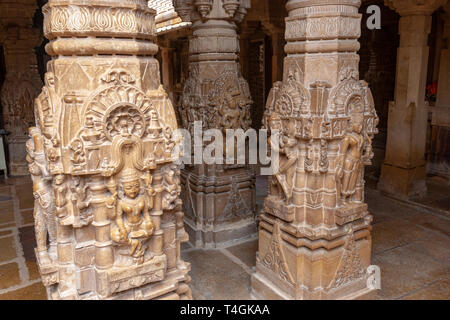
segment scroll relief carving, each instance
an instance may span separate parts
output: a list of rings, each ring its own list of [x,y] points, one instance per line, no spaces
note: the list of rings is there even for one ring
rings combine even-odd
[[[115,265],[122,266],[144,263],[154,256],[149,249],[149,241],[161,226],[151,216],[175,209],[180,192],[179,168],[171,163],[179,156],[174,153],[175,142],[172,138],[175,113],[163,90],[144,92],[134,85],[135,77],[121,69],[108,71],[102,76],[99,89],[90,96],[57,96],[54,85],[54,75],[50,72],[46,74],[46,85],[35,103],[37,127],[30,130],[31,139],[27,143],[29,167],[34,183],[37,248],[45,261],[49,262],[46,234],[50,237],[50,250],[54,244],[56,223],[77,228],[91,224],[94,219],[93,203],[98,206],[99,198],[98,189],[92,189],[91,177],[101,177],[105,182],[107,192],[99,197],[106,207],[111,227],[110,237],[115,246]],[[163,107],[167,109],[163,118],[160,113]],[[157,246],[152,251],[162,252]]]

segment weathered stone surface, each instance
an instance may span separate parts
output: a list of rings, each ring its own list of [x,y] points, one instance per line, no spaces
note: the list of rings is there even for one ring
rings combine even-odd
[[[33,18],[37,8],[36,1],[31,0],[21,1],[15,1],[5,0],[0,5],[0,19],[2,23],[0,27],[0,42],[4,48],[6,75],[0,94],[2,106],[4,129],[10,132],[6,137],[6,142],[9,153],[9,174],[14,175],[28,175],[25,144],[27,140],[27,128],[34,123],[33,108],[33,102],[39,93],[42,83],[37,68],[37,62],[34,48],[39,46],[42,39],[40,31],[33,27]]]
[[[179,168],[173,163],[179,155],[173,150],[177,143],[172,135],[177,126],[174,109],[160,83],[159,65],[154,56],[159,48],[153,42],[155,34],[154,10],[148,8],[145,0],[114,0],[106,2],[101,0],[50,0],[44,7],[44,34],[50,41],[45,50],[54,58],[48,64],[45,87],[35,102],[36,126],[29,129],[31,139],[27,143],[29,168],[33,180],[35,228],[37,243],[36,255],[43,282],[48,289],[49,299],[124,299],[191,298],[188,272],[191,266],[181,260],[178,248],[186,238],[182,221]]]
[[[270,299],[345,299],[354,298],[369,291],[366,282],[369,276],[366,268],[370,265],[371,247],[370,226],[372,219],[364,202],[364,167],[370,164],[373,156],[371,144],[377,129],[378,118],[375,111],[373,98],[366,82],[359,80],[358,68],[359,58],[357,54],[361,15],[357,12],[361,1],[337,0],[311,1],[291,0],[287,3],[288,16],[286,20],[286,53],[283,82],[275,83],[267,102],[263,125],[272,132],[270,139],[272,151],[280,154],[280,164],[271,178],[269,196],[265,199],[264,212],[261,216],[259,230],[259,243],[256,264],[256,272],[252,277],[252,293],[255,298]]]
[[[214,0],[208,1],[191,1],[179,0],[174,2],[176,11],[183,20],[192,22],[193,35],[189,39],[189,77],[185,83],[179,111],[183,126],[194,138],[194,121],[202,121],[202,130],[219,129],[225,134],[227,129],[249,129],[251,124],[250,109],[252,101],[248,84],[241,74],[238,61],[239,43],[236,24],[242,21],[250,5],[249,0],[227,1]],[[255,214],[256,201],[254,172],[249,166],[241,165],[197,164],[188,166],[182,171],[183,197],[186,227],[194,245],[209,248],[219,246],[231,241],[237,241],[251,236],[256,233]]]
[[[448,0],[432,0],[428,1],[406,0],[388,0],[384,2],[401,15],[399,25],[400,43],[398,51],[395,101],[390,102],[387,135],[386,154],[382,169],[378,188],[382,191],[399,197],[406,198],[416,195],[422,195],[426,193],[426,160],[425,162],[428,111],[425,99],[429,53],[428,38],[432,24],[432,13]]]

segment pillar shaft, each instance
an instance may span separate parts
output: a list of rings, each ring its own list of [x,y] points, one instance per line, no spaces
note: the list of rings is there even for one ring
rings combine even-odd
[[[179,155],[173,152],[176,143],[172,134],[177,127],[174,109],[160,82],[159,64],[154,56],[159,48],[154,44],[155,32],[155,10],[149,9],[145,0],[124,1],[120,0],[51,0],[43,7],[44,19],[44,34],[50,40],[45,49],[52,59],[48,64],[45,85],[35,103],[36,126],[29,129],[30,139],[27,143],[29,168],[32,175],[35,199],[35,223],[38,234],[49,233],[50,247],[46,248],[46,237],[37,237],[38,245],[37,255],[40,272],[50,299],[191,299],[188,272],[191,266],[181,260],[179,249],[180,243],[187,240],[183,226],[178,217],[182,216],[180,194],[180,171],[174,162]]]
[[[194,121],[201,121],[203,130],[218,129],[222,131],[224,138],[227,129],[249,129],[251,122],[250,113],[251,99],[248,84],[242,76],[238,61],[239,53],[239,38],[237,34],[237,23],[242,21],[250,3],[246,0],[233,1],[209,0],[192,1],[181,0],[175,2],[175,8],[183,20],[192,22],[192,35],[189,41],[189,77],[186,81],[181,104],[179,108],[184,128],[188,129],[194,138]],[[188,232],[194,245],[202,247],[215,247],[225,243],[250,237],[256,233],[255,215],[255,179],[252,169],[244,165],[196,164],[185,168],[182,173],[184,191],[182,195],[185,208],[185,219]]]
[[[400,44],[398,49],[395,97],[395,101],[390,104],[389,108],[386,153],[378,188],[383,191],[401,197],[407,197],[426,192],[426,169],[425,154],[427,130],[427,106],[425,102],[426,83],[428,67],[429,49],[427,44],[432,22],[431,13],[446,1],[444,0],[434,0],[423,3],[415,4],[410,1],[393,0],[387,2],[392,8],[397,10],[401,16],[399,24]]]
[[[1,95],[4,129],[11,132],[6,138],[6,142],[9,153],[9,174],[14,175],[24,175],[28,173],[25,144],[27,140],[27,129],[33,122],[33,101],[39,93],[42,83],[41,79],[38,73],[36,55],[34,51],[35,47],[39,46],[42,39],[40,32],[33,27],[33,17],[37,8],[35,1],[21,2],[6,1],[1,4],[0,20],[5,27],[0,36],[0,41],[4,48],[6,71],[5,81],[1,90]]]
[[[450,132],[450,46],[450,3],[445,6],[446,12],[442,16],[444,23],[443,39],[445,43],[440,56],[438,87],[436,105],[433,109],[432,122],[432,143],[428,165],[428,173],[434,174],[444,177],[450,182],[450,173],[448,169],[450,165],[450,158],[446,156]]]
[[[373,156],[371,145],[378,121],[372,96],[367,84],[358,78],[358,57],[361,17],[358,11],[361,2],[348,0],[326,0],[320,1],[290,0],[287,4],[288,16],[286,20],[286,54],[283,81],[275,83],[267,102],[264,123],[271,133],[270,142],[273,152],[279,151],[279,167],[269,179],[270,191],[264,203],[264,211],[260,219],[256,272],[252,277],[252,293],[255,298],[264,299],[344,299],[353,298],[368,292],[367,281],[369,277],[367,269],[370,264],[371,248],[370,224],[372,219],[364,202],[364,167],[370,163]]]

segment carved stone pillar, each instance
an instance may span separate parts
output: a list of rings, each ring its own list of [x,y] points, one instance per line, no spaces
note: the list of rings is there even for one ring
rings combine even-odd
[[[38,73],[36,55],[33,49],[41,44],[42,37],[38,29],[33,28],[33,17],[37,8],[36,1],[3,1],[0,5],[0,23],[5,26],[0,37],[0,41],[4,48],[6,71],[5,81],[1,90],[1,97],[4,129],[11,132],[6,138],[6,142],[9,153],[9,175],[28,175],[25,144],[28,139],[28,127],[34,123],[33,108],[33,101],[37,96],[43,84]]]
[[[190,39],[190,74],[185,84],[180,110],[184,128],[188,129],[194,138],[194,121],[202,121],[203,130],[214,129],[222,130],[224,137],[226,129],[249,129],[251,122],[249,109],[252,104],[248,84],[242,76],[238,62],[239,50],[239,42],[236,23],[242,21],[251,2],[247,0],[177,0],[175,4],[175,9],[184,21],[192,21],[193,34]],[[200,247],[215,247],[223,243],[250,237],[256,233],[255,214],[255,177],[251,167],[242,165],[214,165],[199,164],[186,167],[182,172],[182,178],[184,190],[182,194],[185,211],[186,228],[194,244]],[[194,145],[192,150],[202,145]]]
[[[50,299],[190,299],[191,295],[188,285],[190,265],[180,259],[180,243],[187,240],[183,225],[180,221],[181,211],[179,168],[172,163],[179,156],[172,151],[176,143],[171,135],[177,126],[173,107],[161,85],[158,61],[154,57],[159,47],[153,42],[155,35],[155,11],[148,8],[146,0],[50,0],[44,7],[44,34],[50,41],[45,50],[53,57],[47,66],[45,86],[35,102],[36,127],[30,129],[31,138],[27,143],[29,167],[34,183],[35,207],[35,225],[38,247],[36,251],[40,272]]]
[[[444,22],[444,27],[443,38],[445,43],[440,58],[440,63],[438,87],[436,106],[433,110],[432,121],[432,143],[428,165],[428,173],[435,174],[444,177],[450,182],[450,158],[448,157],[450,144],[450,3],[444,7],[445,11],[442,15]]]
[[[390,104],[389,109],[386,152],[378,188],[382,191],[400,197],[405,197],[426,193],[426,167],[425,154],[428,110],[425,101],[427,70],[429,54],[428,37],[431,30],[432,13],[448,0],[432,0],[428,1],[410,0],[386,0],[385,3],[401,15],[399,24],[400,42],[397,58],[397,71],[395,97],[395,101]]]
[[[264,203],[264,212],[260,218],[256,273],[251,277],[252,295],[259,299],[351,299],[367,292],[368,268],[371,258],[371,224],[372,218],[364,201],[364,167],[370,164],[373,156],[371,145],[378,121],[371,92],[366,82],[359,80],[358,68],[359,60],[358,56],[361,19],[358,9],[360,5],[360,0],[290,0],[287,4],[288,16],[286,20],[286,53],[283,82],[277,82],[269,95],[264,122],[266,127],[271,131],[270,142],[273,152],[280,152],[279,166],[269,180],[270,192]]]

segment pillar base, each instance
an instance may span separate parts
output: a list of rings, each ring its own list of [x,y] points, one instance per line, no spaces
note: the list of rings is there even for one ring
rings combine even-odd
[[[324,290],[317,290],[313,292],[310,292],[306,289],[302,290],[302,297],[296,297],[284,292],[261,273],[256,272],[251,277],[251,298],[254,300],[355,300],[375,291],[377,289],[371,289],[367,287],[367,276],[344,287],[332,292],[327,292]]]
[[[197,228],[193,222],[189,220],[185,220],[185,229],[189,235],[189,241],[194,247],[199,248],[210,249],[224,247],[251,239],[257,237],[257,225],[254,218],[249,218],[232,224],[216,226],[212,230]]]
[[[426,168],[425,164],[421,166],[413,168],[402,168],[384,163],[382,166],[381,176],[377,187],[380,191],[394,196],[400,198],[406,199],[414,196],[423,195],[427,193],[426,178]]]
[[[194,167],[183,170],[181,175],[184,191],[182,195],[185,227],[192,245],[198,248],[212,248],[223,247],[233,243],[241,242],[256,236],[257,231],[255,198],[256,199],[254,174],[247,168],[237,168],[229,170],[215,170],[211,167],[194,166]]]

